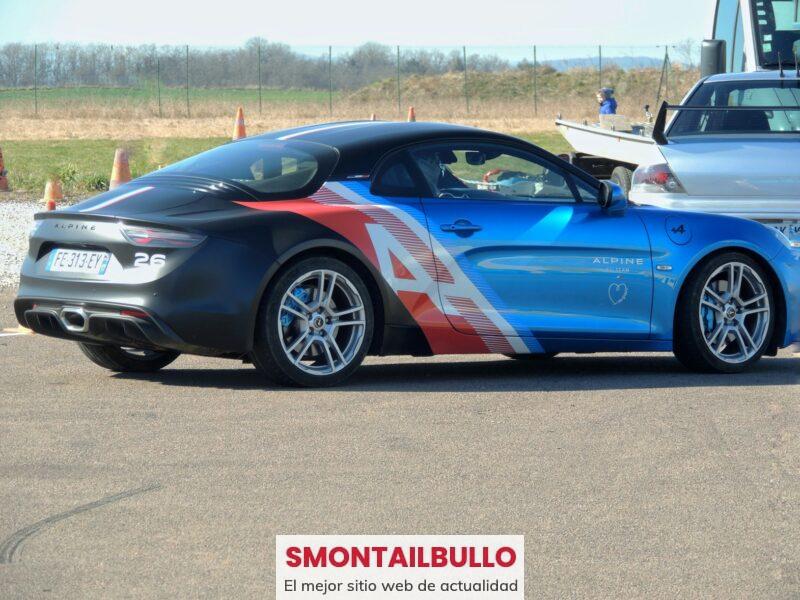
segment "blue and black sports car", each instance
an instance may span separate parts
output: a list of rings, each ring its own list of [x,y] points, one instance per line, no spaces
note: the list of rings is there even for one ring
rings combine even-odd
[[[192,157],[64,210],[37,215],[15,305],[18,322],[39,333],[76,341],[93,362],[115,371],[152,371],[166,366],[182,352],[248,360],[278,383],[306,386],[333,385],[348,378],[367,355],[499,353],[517,359],[544,359],[565,352],[672,351],[688,369],[736,373],[800,339],[800,255],[780,233],[755,222],[714,215],[681,213],[627,204],[620,191],[533,145],[506,135],[446,124],[367,121],[328,124],[291,129],[240,140]]]

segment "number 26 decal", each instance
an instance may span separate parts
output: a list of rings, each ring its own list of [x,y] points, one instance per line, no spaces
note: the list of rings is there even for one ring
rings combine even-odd
[[[134,267],[159,267],[165,264],[166,258],[165,254],[156,254],[150,255],[143,252],[137,252],[134,256]]]

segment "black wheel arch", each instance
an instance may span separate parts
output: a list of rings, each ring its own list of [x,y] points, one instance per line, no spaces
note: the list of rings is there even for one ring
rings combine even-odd
[[[776,306],[775,315],[775,324],[772,338],[765,354],[775,356],[785,337],[787,325],[787,306],[784,290],[776,271],[765,257],[749,248],[738,246],[729,246],[716,249],[697,260],[683,280],[676,299],[673,317],[673,335],[676,326],[678,308],[692,278],[708,261],[719,255],[731,252],[741,253],[749,257],[762,267],[768,277],[773,289],[773,294]]]

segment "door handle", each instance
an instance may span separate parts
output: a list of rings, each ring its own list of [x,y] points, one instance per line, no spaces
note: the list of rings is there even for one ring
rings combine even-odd
[[[443,232],[453,232],[459,234],[468,234],[483,230],[482,227],[474,224],[467,220],[463,219],[460,219],[451,224],[442,224],[440,227]]]

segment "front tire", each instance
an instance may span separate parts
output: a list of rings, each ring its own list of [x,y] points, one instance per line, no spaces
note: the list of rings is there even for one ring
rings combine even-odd
[[[116,372],[130,372],[149,373],[158,371],[177,359],[180,353],[172,351],[141,350],[110,345],[103,345],[84,343],[79,342],[78,345],[83,353],[94,363],[106,369]]]
[[[252,358],[256,367],[271,380],[279,384],[301,387],[326,387],[340,384],[350,377],[362,362],[371,345],[374,326],[374,307],[367,287],[357,272],[340,260],[324,257],[314,257],[302,260],[279,275],[274,283],[269,286],[260,308]]]
[[[680,297],[676,313],[674,337],[674,352],[679,361],[690,370],[701,372],[736,373],[744,371],[760,360],[771,342],[775,325],[775,304],[773,287],[767,271],[749,256],[735,252],[729,252],[711,258],[692,275]]]

